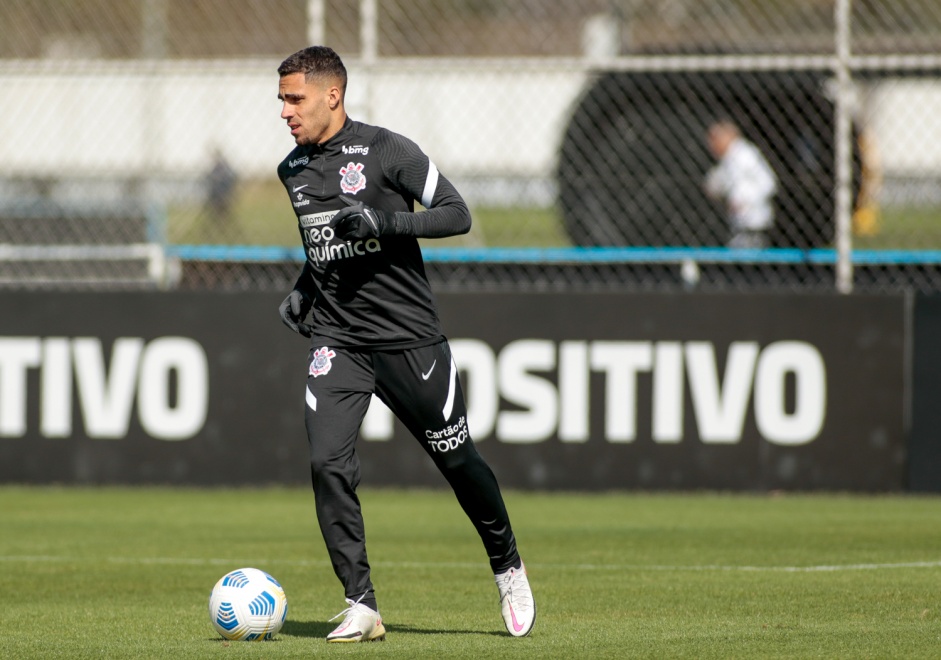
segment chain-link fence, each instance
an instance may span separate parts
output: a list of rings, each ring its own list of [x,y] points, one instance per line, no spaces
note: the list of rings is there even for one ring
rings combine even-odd
[[[301,256],[292,210],[273,169],[294,144],[279,117],[276,67],[283,57],[310,43],[330,44],[343,56],[351,75],[346,107],[354,118],[388,127],[413,138],[457,185],[472,207],[475,228],[466,236],[427,244],[429,273],[440,287],[623,288],[937,290],[941,282],[941,6],[933,0],[577,0],[3,0],[0,17],[0,285],[34,286],[284,288],[294,281]]]

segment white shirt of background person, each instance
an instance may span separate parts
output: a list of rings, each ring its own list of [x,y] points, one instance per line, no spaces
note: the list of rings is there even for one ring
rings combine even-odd
[[[708,134],[709,148],[719,163],[708,172],[705,182],[705,190],[711,197],[723,200],[727,208],[732,231],[731,247],[766,247],[769,241],[764,233],[770,229],[774,221],[773,198],[777,189],[777,181],[773,171],[756,146],[741,136],[737,127],[729,122],[722,121],[711,125]]]

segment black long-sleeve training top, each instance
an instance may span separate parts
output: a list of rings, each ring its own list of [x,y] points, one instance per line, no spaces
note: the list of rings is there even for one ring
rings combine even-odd
[[[307,258],[295,288],[305,290],[313,301],[312,320],[315,336],[339,347],[406,348],[433,343],[443,336],[417,238],[447,237],[469,231],[471,219],[468,207],[458,192],[414,142],[394,132],[348,119],[340,131],[323,144],[298,146],[278,165],[278,174],[292,202]],[[393,214],[393,233],[362,240],[342,241],[328,225],[333,215],[345,206],[340,195]],[[415,212],[415,200],[427,210]]]

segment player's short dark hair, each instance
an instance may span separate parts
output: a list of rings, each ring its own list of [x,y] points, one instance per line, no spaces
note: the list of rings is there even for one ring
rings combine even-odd
[[[306,82],[335,80],[343,93],[345,94],[347,82],[347,71],[339,55],[332,49],[326,46],[310,46],[294,53],[284,60],[278,68],[278,72],[281,77],[297,73],[304,73]]]
[[[729,129],[736,133],[740,133],[740,128],[736,122],[728,116],[724,115],[719,115],[712,118],[708,125],[709,130],[716,128]]]

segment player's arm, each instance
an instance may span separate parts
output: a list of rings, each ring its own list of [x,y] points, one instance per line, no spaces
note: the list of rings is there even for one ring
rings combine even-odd
[[[279,314],[284,324],[293,331],[308,337],[312,336],[313,328],[305,320],[312,307],[313,296],[312,277],[312,272],[309,261],[305,261],[304,266],[292,290],[279,306]]]
[[[292,290],[282,302],[279,307],[279,314],[283,323],[293,331],[308,337],[312,334],[312,326],[304,321],[311,309],[314,295],[314,289],[311,266],[309,262],[305,260],[303,268]],[[290,190],[286,181],[287,171],[286,162],[282,162],[278,169],[278,175],[281,182],[290,195]]]
[[[391,212],[371,208],[350,198],[340,197],[349,207],[340,211],[331,222],[341,237],[347,239],[384,235],[400,235],[421,238],[439,238],[467,233],[471,225],[471,217],[468,207],[453,185],[437,169],[431,160],[411,140],[383,129],[372,143],[379,153],[383,173],[393,186],[407,193],[424,206],[425,210],[418,212]]]
[[[468,233],[471,227],[471,214],[463,199],[451,183],[437,171],[433,163],[429,160],[429,167],[437,176],[434,191],[427,200],[429,205],[421,212],[398,212],[394,214],[395,233],[423,238],[439,238]],[[426,200],[421,200],[424,207]]]

